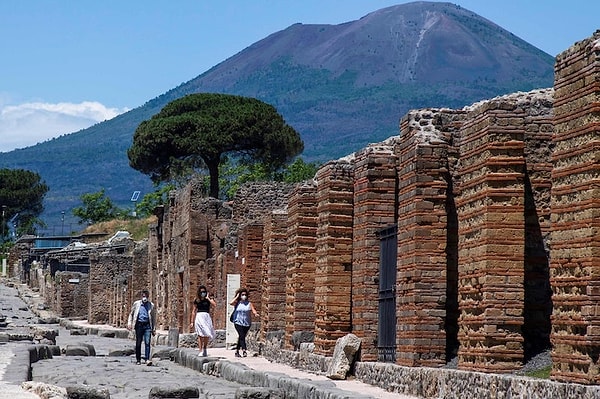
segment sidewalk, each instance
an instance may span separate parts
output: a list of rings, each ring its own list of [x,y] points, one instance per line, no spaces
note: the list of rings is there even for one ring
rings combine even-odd
[[[356,393],[355,396],[366,395],[382,399],[416,399],[416,397],[404,395],[397,393],[388,392],[380,388],[353,379],[343,380],[332,380],[323,375],[319,375],[300,370],[284,364],[272,362],[249,351],[247,357],[236,358],[234,350],[223,348],[209,348],[208,353],[209,357],[215,357],[235,363],[240,363],[258,372],[269,373],[280,373],[292,378],[314,381],[333,382],[338,389],[352,393]]]

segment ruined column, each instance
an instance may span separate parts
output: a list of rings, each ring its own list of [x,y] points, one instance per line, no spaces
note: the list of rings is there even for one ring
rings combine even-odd
[[[354,193],[353,247],[352,260],[352,332],[362,339],[361,348],[361,361],[374,361],[378,360],[377,344],[379,301],[379,240],[377,233],[380,229],[393,225],[396,221],[396,189],[397,183],[396,166],[397,158],[393,151],[393,147],[396,137],[385,142],[369,146],[356,153],[355,166]]]
[[[514,371],[521,367],[524,355],[522,330],[524,307],[525,199],[524,176],[525,167],[524,152],[524,121],[527,112],[520,106],[517,94],[487,101],[473,106],[460,133],[460,195],[456,201],[459,225],[459,304],[461,312],[459,323],[459,369],[503,373]]]
[[[262,305],[261,310],[257,309],[261,315],[261,336],[264,338],[267,332],[282,331],[285,329],[286,272],[287,268],[287,260],[286,256],[287,248],[287,212],[282,210],[275,210],[270,215],[265,218],[265,225],[263,234],[262,269],[262,286],[261,291],[255,294],[262,296],[261,301]]]
[[[317,181],[317,209],[319,220],[316,245],[317,261],[315,280],[315,353],[331,356],[337,339],[351,332],[352,304],[351,296],[352,254],[353,192],[353,164],[348,160],[330,161],[318,170],[316,177]]]
[[[298,349],[299,341],[310,342],[314,341],[315,319],[315,302],[316,240],[318,219],[316,197],[316,185],[313,181],[297,185],[290,198],[288,208],[286,288],[285,335],[285,349],[291,350]]]
[[[262,301],[261,289],[262,279],[261,275],[262,267],[262,258],[264,227],[264,223],[255,221],[240,228],[239,235],[244,238],[240,242],[242,245],[238,250],[239,255],[242,266],[240,284],[251,292],[249,293],[250,299],[257,310],[262,308],[261,299]]]
[[[600,343],[600,105],[600,31],[596,31],[592,37],[579,42],[557,56],[555,65],[554,140],[551,211],[552,219],[550,275],[553,292],[553,322],[551,339],[553,345],[551,378],[560,381],[593,384],[600,384],[600,370],[598,358]]]
[[[399,159],[398,172],[399,179],[398,196],[398,260],[396,285],[397,293],[397,346],[396,363],[407,366],[438,366],[446,363],[446,333],[448,277],[447,267],[448,241],[448,196],[451,195],[449,186],[450,178],[448,162],[448,154],[452,141],[449,127],[457,127],[451,117],[458,119],[458,127],[464,114],[460,111],[444,111],[427,109],[409,112],[401,121],[401,135],[395,150]],[[450,310],[456,312],[456,306]]]

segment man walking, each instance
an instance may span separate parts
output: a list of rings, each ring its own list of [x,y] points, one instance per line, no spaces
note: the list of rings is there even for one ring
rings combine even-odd
[[[155,335],[155,331],[156,311],[154,305],[149,299],[149,291],[144,289],[141,293],[141,299],[134,302],[128,318],[127,329],[130,330],[134,327],[136,339],[135,350],[136,360],[136,364],[141,364],[141,342],[144,341],[145,349],[145,359],[148,366],[152,365],[151,356],[151,335]]]

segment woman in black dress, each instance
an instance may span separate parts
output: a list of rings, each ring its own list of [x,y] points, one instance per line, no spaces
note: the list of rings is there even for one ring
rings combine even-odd
[[[198,337],[198,341],[199,355],[206,357],[207,355],[207,348],[209,340],[212,340],[215,336],[215,332],[210,313],[211,305],[216,307],[216,302],[210,297],[205,286],[202,285],[198,287],[197,294],[192,306],[193,309],[190,327],[193,326]]]

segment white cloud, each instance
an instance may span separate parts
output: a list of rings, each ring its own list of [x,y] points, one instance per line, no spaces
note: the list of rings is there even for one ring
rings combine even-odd
[[[70,103],[58,103],[54,104],[39,102],[24,103],[19,105],[0,105],[0,152],[5,152],[34,145],[54,137],[78,131],[99,122],[111,119],[119,114],[127,111],[127,109],[108,108],[101,103],[86,101],[78,104]]]

